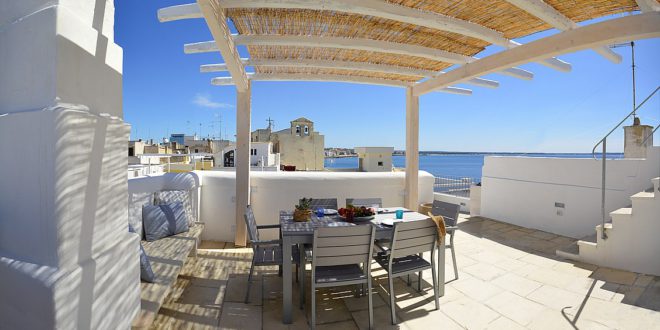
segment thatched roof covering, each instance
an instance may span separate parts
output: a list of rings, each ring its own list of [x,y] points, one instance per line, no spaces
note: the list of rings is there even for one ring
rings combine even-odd
[[[263,8],[228,8],[225,13],[233,22],[240,35],[271,35],[336,37],[378,40],[425,47],[473,57],[491,44],[487,41],[457,33],[449,32],[378,17],[326,10]],[[504,0],[388,0],[389,3],[452,17],[480,25],[501,33],[507,39],[519,38],[552,28],[548,23]],[[256,60],[271,59],[306,59],[363,62],[437,71],[445,69],[453,64],[416,56],[350,49],[272,45],[248,45],[249,57]],[[547,4],[576,23],[600,17],[637,10],[637,3],[632,0],[544,0]],[[363,76],[412,82],[422,77],[369,71],[289,66],[271,66],[259,65],[254,67],[257,73],[297,73]]]

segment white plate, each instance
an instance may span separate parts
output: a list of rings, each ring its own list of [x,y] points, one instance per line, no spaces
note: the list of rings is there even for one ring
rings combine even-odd
[[[380,224],[387,226],[393,226],[395,222],[401,221],[399,220],[393,219],[389,218],[391,219],[385,219],[381,220]]]
[[[334,209],[324,209],[324,215],[334,215],[338,214],[338,211]]]

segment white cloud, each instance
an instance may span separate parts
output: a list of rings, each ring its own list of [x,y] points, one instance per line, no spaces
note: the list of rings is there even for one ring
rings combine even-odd
[[[208,94],[198,94],[200,93],[196,94],[192,101],[195,105],[197,105],[201,107],[217,109],[218,108],[233,108],[233,105],[226,103],[214,102]]]

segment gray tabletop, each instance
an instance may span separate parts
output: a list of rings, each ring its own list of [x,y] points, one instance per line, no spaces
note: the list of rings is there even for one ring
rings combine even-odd
[[[311,221],[301,222],[297,222],[293,220],[293,211],[280,211],[280,217],[281,231],[283,236],[298,235],[312,235],[315,229],[325,227],[339,227],[352,226],[366,224],[371,224],[376,226],[377,231],[384,232],[390,232],[393,227],[380,224],[383,220],[390,219],[397,221],[410,221],[427,219],[429,217],[419,213],[405,210],[403,220],[395,220],[395,213],[391,211],[376,214],[373,220],[352,222],[348,222],[337,215],[318,217],[313,213]]]

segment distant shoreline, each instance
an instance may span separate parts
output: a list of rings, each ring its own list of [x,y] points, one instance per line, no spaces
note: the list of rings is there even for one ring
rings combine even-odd
[[[419,154],[420,156],[461,155],[514,155],[518,156],[531,155],[589,155],[592,154],[587,152],[581,153],[561,153],[539,152],[457,152],[435,151],[420,151]],[[359,157],[355,154],[353,155],[324,156],[326,159],[343,158],[354,158]],[[395,154],[392,156],[405,156],[405,154],[395,150]],[[624,152],[608,152],[608,154],[617,155],[622,155]]]

